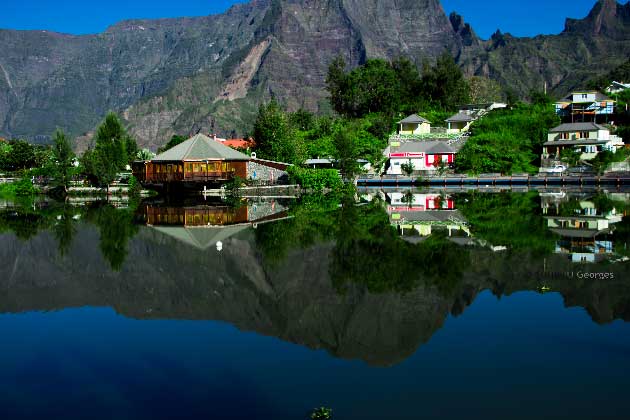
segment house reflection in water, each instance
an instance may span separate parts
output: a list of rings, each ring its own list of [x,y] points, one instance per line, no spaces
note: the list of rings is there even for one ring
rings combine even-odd
[[[615,224],[621,222],[624,214],[618,214],[614,206],[598,204],[598,200],[594,196],[578,195],[572,195],[565,192],[557,193],[541,193],[541,199],[543,214],[549,229],[560,238],[556,242],[555,253],[567,255],[572,262],[581,263],[593,263],[602,261],[615,256],[614,248],[613,233],[615,229]]]
[[[196,248],[204,250],[214,246],[220,251],[223,246],[223,242],[242,231],[258,224],[281,220],[288,217],[288,206],[276,200],[261,200],[246,200],[234,206],[221,202],[203,204],[199,203],[184,203],[177,205],[158,203],[145,203],[139,210],[139,215],[142,223],[165,235],[169,236]]]
[[[463,245],[470,245],[473,241],[467,220],[456,207],[454,198],[449,195],[433,193],[417,193],[409,191],[387,191],[382,193],[386,202],[388,214],[392,225],[396,226],[401,236],[409,242],[420,242],[436,232],[444,232],[451,241]]]

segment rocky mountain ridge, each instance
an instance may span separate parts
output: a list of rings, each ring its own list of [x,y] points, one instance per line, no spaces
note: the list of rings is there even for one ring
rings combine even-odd
[[[589,16],[581,20],[568,19],[565,30],[559,35],[519,38],[497,32],[489,41],[481,40],[463,18],[455,14],[447,16],[438,0],[254,0],[249,3],[235,5],[223,14],[206,17],[123,21],[96,35],[73,36],[43,31],[0,31],[0,137],[26,137],[34,141],[45,141],[56,127],[61,127],[78,137],[77,148],[84,149],[90,145],[90,133],[108,110],[120,111],[142,147],[155,149],[174,133],[187,134],[203,131],[227,135],[242,135],[250,128],[259,103],[275,96],[291,109],[302,107],[321,112],[330,111],[324,84],[327,67],[334,57],[342,55],[352,67],[372,57],[391,58],[407,56],[419,63],[448,50],[468,75],[481,75],[492,78],[522,94],[547,84],[552,92],[560,94],[622,63],[630,53],[630,4],[621,5],[614,0],[598,0]]]

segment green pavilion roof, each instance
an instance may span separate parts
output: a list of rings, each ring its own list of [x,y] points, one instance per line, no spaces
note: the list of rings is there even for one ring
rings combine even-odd
[[[215,160],[244,161],[249,161],[250,157],[202,134],[198,134],[193,137],[174,147],[155,157],[152,162],[194,161]]]

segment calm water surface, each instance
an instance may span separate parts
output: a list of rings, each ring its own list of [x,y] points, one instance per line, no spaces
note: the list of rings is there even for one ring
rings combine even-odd
[[[314,406],[332,407],[335,419],[504,418],[625,418],[630,376],[630,247],[630,196],[624,193],[547,191],[522,193],[458,192],[402,190],[365,190],[353,197],[306,197],[300,200],[150,201],[113,206],[94,203],[16,202],[0,200],[0,409],[0,418],[127,419],[307,419]]]

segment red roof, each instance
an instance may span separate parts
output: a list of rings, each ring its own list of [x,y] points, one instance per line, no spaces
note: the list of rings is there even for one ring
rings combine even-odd
[[[228,139],[224,141],[222,141],[222,144],[234,148],[246,149],[255,146],[255,142],[251,138],[247,139],[239,138],[241,139]]]

